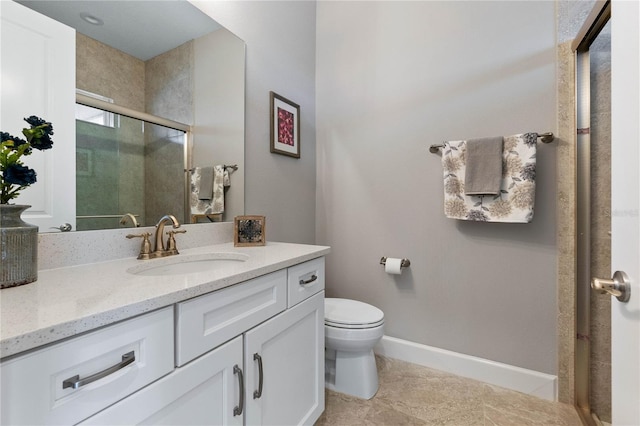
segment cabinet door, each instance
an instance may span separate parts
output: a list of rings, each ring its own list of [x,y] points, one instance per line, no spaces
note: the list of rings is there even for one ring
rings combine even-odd
[[[242,368],[242,337],[240,336],[175,371],[162,379],[88,419],[83,425],[121,425],[125,424],[148,425],[222,425],[241,426],[243,422],[243,413],[233,414],[240,409],[241,375],[234,371],[234,367]]]
[[[313,424],[324,410],[324,290],[303,302],[249,331],[245,335],[246,397],[246,424],[281,425]],[[262,391],[260,396],[260,361],[262,365]]]

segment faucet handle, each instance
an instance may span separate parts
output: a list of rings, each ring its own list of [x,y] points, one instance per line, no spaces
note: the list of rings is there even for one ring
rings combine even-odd
[[[138,259],[149,259],[150,257],[151,250],[149,238],[152,234],[148,232],[145,232],[141,234],[130,234],[126,235],[127,239],[137,238],[141,238],[143,239],[138,257]]]
[[[181,230],[170,230],[165,233],[169,236],[167,240],[167,251],[173,254],[180,254],[177,250],[175,238],[175,234],[179,233],[183,233],[182,234],[187,232],[187,231],[183,229]]]

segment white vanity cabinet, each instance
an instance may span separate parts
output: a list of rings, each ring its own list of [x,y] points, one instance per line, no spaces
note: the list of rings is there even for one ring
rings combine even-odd
[[[176,368],[174,372],[87,420],[82,424],[97,425],[145,424],[152,425],[285,425],[313,424],[324,409],[324,258],[319,258],[177,304],[176,309]],[[296,297],[290,306],[288,302],[290,294],[305,295]]]
[[[320,257],[186,300],[180,299],[169,306],[6,359],[0,364],[1,384],[0,420],[3,425],[87,424],[92,425],[148,424],[153,425],[286,425],[313,424],[324,410],[324,258]]]

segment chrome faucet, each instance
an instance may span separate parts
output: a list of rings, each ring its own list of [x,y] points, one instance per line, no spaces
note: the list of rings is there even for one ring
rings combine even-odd
[[[153,248],[148,240],[152,233],[147,232],[140,234],[130,234],[125,237],[129,239],[139,237],[143,239],[138,259],[142,259],[145,260],[179,254],[176,245],[174,235],[177,233],[185,233],[187,230],[174,230],[180,227],[180,224],[174,215],[164,215],[155,226],[156,227]],[[170,223],[174,229],[167,232],[168,235],[166,247],[162,237],[164,232],[164,228],[166,223]]]

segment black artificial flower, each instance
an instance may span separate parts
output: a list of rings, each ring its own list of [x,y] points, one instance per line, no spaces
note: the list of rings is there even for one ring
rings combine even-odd
[[[18,138],[6,132],[0,132],[1,141],[0,152],[0,204],[5,204],[19,195],[18,192],[37,181],[35,170],[31,169],[23,164],[20,158],[31,154],[34,148],[40,150],[44,150],[52,148],[53,144],[51,137],[54,133],[52,124],[39,117],[33,115],[23,119],[31,126],[28,128],[22,128],[22,134],[25,139]],[[16,188],[11,188],[14,186],[19,186]]]
[[[53,142],[49,136],[48,134],[43,134],[42,136],[38,137],[34,137],[31,141],[31,146],[39,150],[46,150],[52,148],[53,144]]]
[[[18,164],[14,164],[8,166],[6,170],[3,173],[3,178],[5,182],[21,186],[25,186],[30,185],[36,182],[36,174],[35,170],[29,168]]]
[[[24,118],[24,122],[25,121],[33,127],[36,127],[43,126],[42,128],[45,133],[49,135],[53,135],[53,128],[51,123],[46,121],[45,120],[34,115],[31,116],[27,118]]]
[[[27,144],[27,141],[23,139],[19,138],[16,137],[5,132],[1,132],[1,142],[13,141],[13,144],[8,146],[9,149],[16,150],[22,145]],[[31,153],[31,149],[27,148],[24,152],[25,155],[29,155]]]
[[[31,129],[24,129],[23,133],[27,138],[30,144],[35,148],[39,150],[46,150],[52,148],[53,142],[50,137],[50,136],[54,134],[52,124],[36,116],[33,115],[23,120],[31,125]]]

